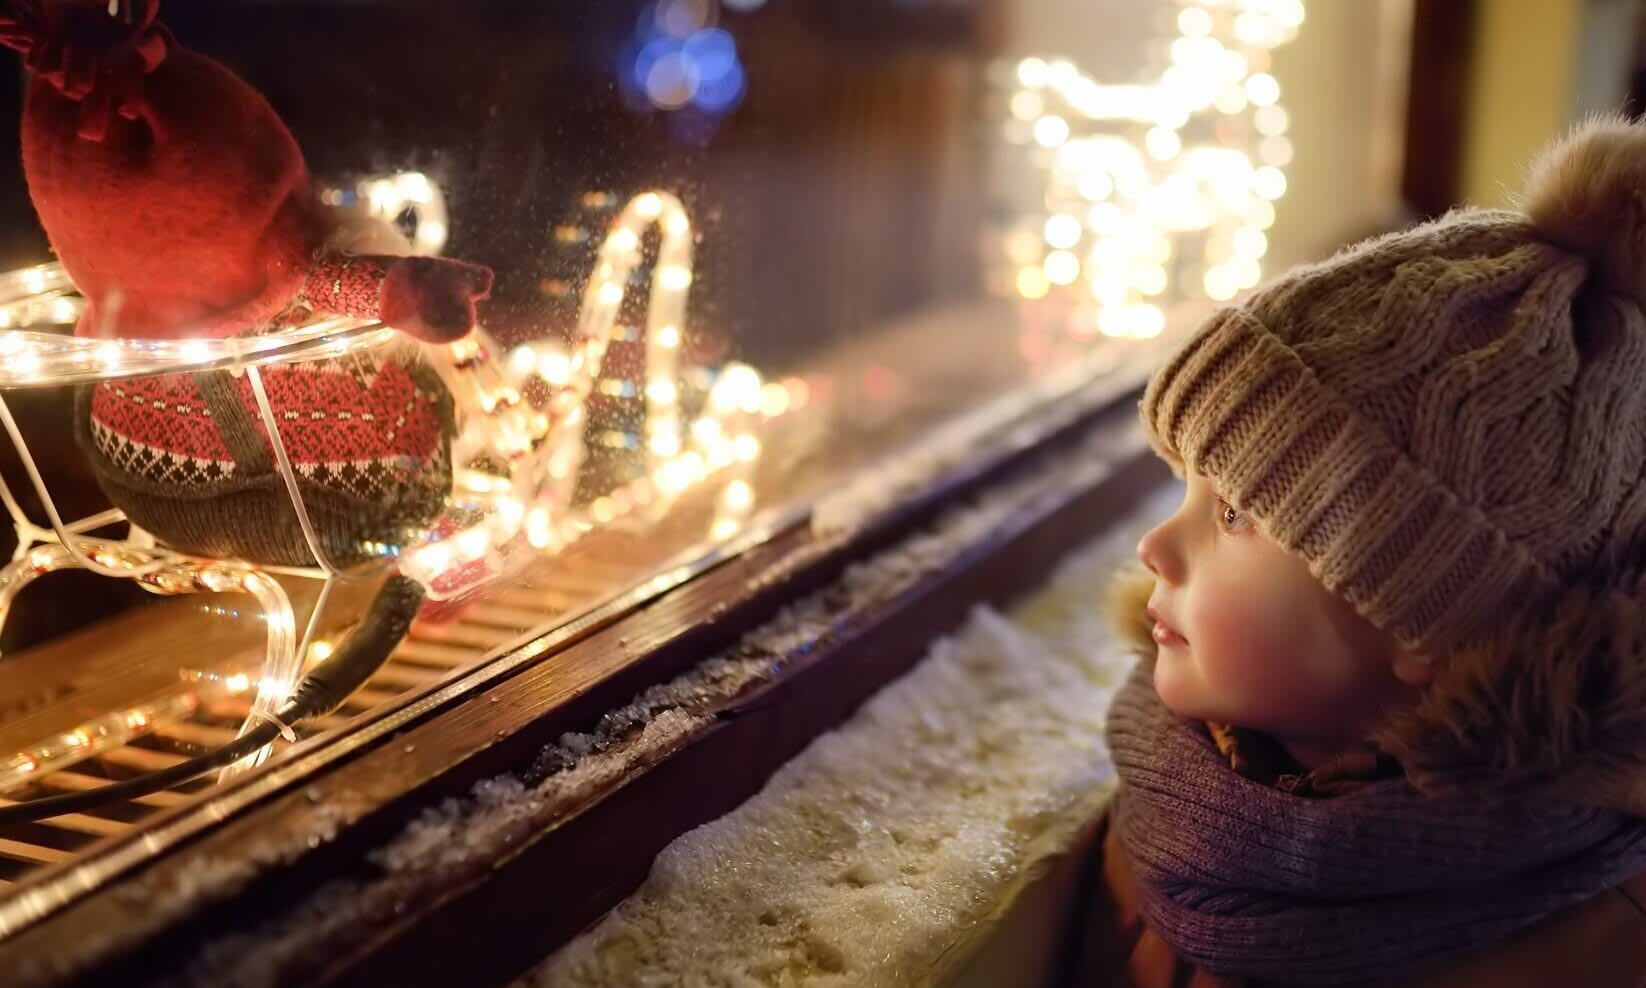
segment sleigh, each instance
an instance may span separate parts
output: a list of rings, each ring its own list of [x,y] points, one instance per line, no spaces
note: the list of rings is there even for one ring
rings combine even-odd
[[[735,534],[754,506],[748,474],[760,451],[756,424],[790,406],[746,364],[686,368],[680,358],[692,264],[691,223],[678,198],[650,191],[632,199],[612,218],[570,340],[502,347],[483,328],[449,345],[416,344],[453,396],[457,415],[451,490],[433,523],[403,533],[366,562],[338,562],[319,537],[288,446],[293,416],[275,409],[266,381],[283,369],[408,346],[392,327],[362,319],[324,318],[266,336],[178,340],[95,340],[48,331],[75,322],[83,305],[68,277],[55,264],[26,269],[0,277],[0,321],[13,328],[0,337],[0,422],[22,470],[24,497],[2,476],[0,492],[16,532],[17,548],[0,573],[0,627],[39,578],[72,569],[133,583],[155,595],[233,595],[248,598],[266,632],[257,654],[222,663],[214,656],[185,656],[173,686],[0,755],[0,793],[9,793],[138,739],[158,725],[218,701],[250,698],[236,738],[272,727],[289,743],[303,725],[286,722],[279,713],[303,678],[349,646],[351,633],[334,602],[394,576],[415,582],[430,610],[449,616],[476,590],[574,546],[591,530],[655,520],[686,492],[718,484],[713,537]],[[115,508],[67,519],[7,400],[29,389],[76,387],[226,371],[249,387],[278,474],[314,565],[286,566],[184,553],[167,546]],[[593,496],[578,488],[588,462],[589,409],[623,310],[629,284],[644,267],[647,234],[658,231],[644,329],[644,376],[625,386],[643,396],[644,422],[625,442],[635,448],[629,477]],[[364,180],[347,196],[384,219],[412,217],[411,242],[423,250],[438,249],[446,224],[437,190],[420,174]],[[267,760],[275,744],[262,742],[218,769],[223,781],[245,773]],[[399,642],[402,629],[371,645],[376,670]]]

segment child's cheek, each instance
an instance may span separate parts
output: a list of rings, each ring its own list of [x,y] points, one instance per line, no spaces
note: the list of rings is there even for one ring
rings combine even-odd
[[[1186,633],[1203,684],[1224,718],[1254,726],[1272,712],[1285,709],[1300,699],[1294,696],[1306,679],[1299,670],[1288,668],[1296,643],[1290,640],[1296,626],[1283,602],[1274,600],[1259,592],[1263,585],[1242,582],[1237,585],[1211,584],[1193,598]]]

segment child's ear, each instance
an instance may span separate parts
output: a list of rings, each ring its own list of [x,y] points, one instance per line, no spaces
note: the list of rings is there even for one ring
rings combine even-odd
[[[1395,677],[1406,685],[1417,688],[1424,688],[1432,683],[1435,674],[1433,663],[1427,658],[1405,648],[1397,648],[1392,663],[1392,667]]]

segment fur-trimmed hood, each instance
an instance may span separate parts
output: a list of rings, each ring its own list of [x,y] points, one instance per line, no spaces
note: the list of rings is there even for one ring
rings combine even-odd
[[[1426,793],[1463,789],[1491,798],[1547,797],[1580,802],[1646,816],[1646,574],[1636,571],[1619,580],[1572,586],[1553,606],[1513,616],[1471,643],[1435,658],[1436,676],[1417,704],[1393,717],[1372,739],[1399,760],[1411,782]],[[1155,579],[1142,567],[1130,567],[1116,576],[1108,601],[1115,631],[1150,661],[1156,653],[1146,609]]]

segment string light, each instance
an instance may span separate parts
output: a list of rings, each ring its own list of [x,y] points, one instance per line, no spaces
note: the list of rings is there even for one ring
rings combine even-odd
[[[1306,15],[1302,0],[1182,0],[1166,68],[1153,84],[1100,84],[1069,60],[1032,57],[1017,61],[1007,105],[1011,120],[1034,140],[1029,152],[1047,180],[1000,239],[1007,268],[992,280],[1026,300],[1066,299],[1070,329],[1127,338],[1155,336],[1165,324],[1158,300],[1196,295],[1222,301],[1257,283],[1276,201],[1286,193],[1285,171],[1293,156],[1279,82],[1267,70],[1270,50],[1294,38]]]
[[[409,213],[411,221],[409,236],[414,253],[426,255],[439,254],[449,235],[448,217],[444,198],[438,186],[422,173],[413,171],[364,180],[350,187],[336,187],[323,190],[321,196],[326,203],[347,211],[353,209],[387,223],[399,225]]]
[[[635,196],[616,216],[599,248],[575,335],[569,347],[547,341],[523,345],[487,363],[502,376],[479,384],[475,400],[485,409],[488,436],[506,425],[524,435],[523,452],[508,477],[460,478],[461,485],[489,505],[480,522],[417,547],[406,555],[401,567],[430,586],[434,597],[455,595],[468,585],[454,575],[492,558],[519,535],[536,550],[562,549],[584,533],[643,507],[658,512],[690,488],[722,470],[741,471],[758,458],[761,445],[752,430],[761,422],[802,406],[785,382],[766,382],[754,368],[733,361],[708,377],[702,411],[688,423],[681,410],[687,382],[679,367],[687,293],[692,283],[692,226],[681,202],[668,192],[654,191]],[[620,431],[598,439],[605,444],[637,448],[650,464],[640,477],[580,507],[573,501],[580,469],[588,454],[584,435],[590,396],[597,394],[645,400],[644,434],[634,444]],[[660,233],[645,324],[637,336],[644,345],[644,381],[600,380],[610,343],[635,338],[618,319],[640,262],[647,231],[654,226]],[[550,391],[541,413],[519,398],[533,380]]]
[[[816,398],[803,378],[766,382],[755,369],[740,362],[686,376],[679,366],[692,268],[692,227],[679,199],[661,191],[638,195],[619,213],[602,245],[571,346],[542,340],[504,352],[482,329],[446,347],[445,360],[435,362],[460,407],[460,429],[453,441],[453,519],[464,519],[405,546],[383,546],[385,556],[400,550],[401,571],[425,582],[434,598],[451,597],[494,573],[513,544],[521,541],[536,551],[558,551],[597,527],[642,509],[659,510],[685,491],[725,472],[710,535],[723,538],[743,523],[757,500],[747,473],[761,456],[760,423],[805,407]],[[155,593],[241,593],[255,597],[268,635],[258,673],[208,674],[195,685],[235,696],[255,694],[242,734],[287,700],[305,664],[328,661],[336,646],[322,637],[300,644],[292,604],[273,575],[242,562],[193,559],[165,550],[135,528],[124,541],[80,534],[123,520],[118,510],[64,524],[44,488],[39,489],[53,526],[36,526],[5,492],[22,549],[10,564],[0,568],[0,625],[22,589],[47,572],[74,567],[134,579]],[[394,332],[372,321],[331,317],[275,334],[245,338],[172,340],[92,339],[19,329],[0,334],[0,389],[97,382],[131,376],[283,363],[371,351],[397,342]],[[588,403],[611,341],[620,336],[617,318],[650,225],[662,233],[644,332],[646,425],[644,474],[580,508],[573,499],[582,462]],[[89,722],[0,763],[0,790],[125,741],[183,709],[148,705]],[[84,304],[59,266],[47,265],[0,275],[0,325],[26,327],[80,316]],[[418,173],[366,182],[355,191],[367,209],[385,212],[417,206],[420,227],[445,218],[438,188]],[[247,771],[269,757],[270,745],[224,769],[225,776]],[[703,397],[701,410],[688,421],[682,407],[688,388]],[[293,575],[330,579],[334,574],[310,569],[281,569]],[[179,694],[176,704],[198,704],[198,690]],[[314,606],[305,640],[311,638],[321,607]],[[345,193],[331,189],[327,200],[338,204]]]

